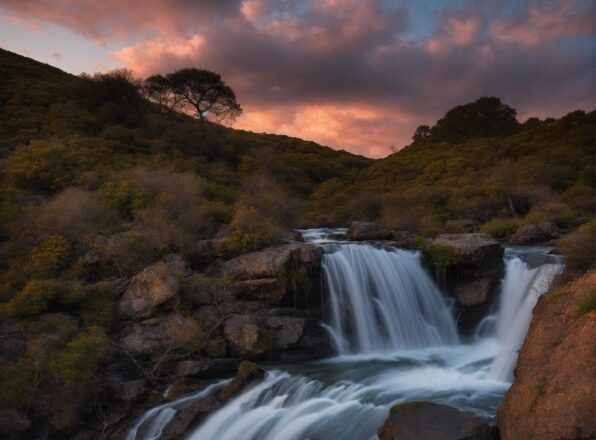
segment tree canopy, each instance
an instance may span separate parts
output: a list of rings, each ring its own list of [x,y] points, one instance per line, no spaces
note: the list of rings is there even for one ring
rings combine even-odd
[[[431,128],[425,125],[418,127],[413,137],[414,142],[425,140],[430,140],[434,142],[441,142],[456,143],[475,138],[486,138],[508,136],[519,130],[522,125],[516,120],[517,111],[504,103],[498,97],[482,97],[474,102],[452,108]]]
[[[226,121],[232,121],[243,112],[232,88],[225,83],[219,74],[210,71],[193,68],[185,68],[166,75],[154,75],[145,80],[145,89],[149,98],[161,105],[164,110],[169,111],[177,110],[189,113],[199,120],[203,126],[207,120],[219,123]]]

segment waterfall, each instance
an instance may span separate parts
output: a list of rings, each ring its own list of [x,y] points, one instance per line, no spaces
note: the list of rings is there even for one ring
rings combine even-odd
[[[331,312],[331,323],[327,326],[339,354],[390,352],[394,350],[458,344],[458,337],[455,323],[445,300],[421,265],[419,255],[411,252],[374,247],[370,245],[345,244],[337,246],[323,256],[323,269],[328,287]]]
[[[532,311],[540,296],[548,290],[554,278],[561,271],[562,266],[558,260],[532,268],[529,264],[518,257],[506,258],[505,277],[502,282],[498,311],[494,317],[496,322],[496,337],[501,347],[500,351],[492,363],[488,376],[498,380],[513,381],[513,371],[519,351],[522,345],[528,330],[532,316]]]

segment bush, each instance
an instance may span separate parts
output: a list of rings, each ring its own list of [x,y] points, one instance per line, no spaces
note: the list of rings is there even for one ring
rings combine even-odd
[[[497,218],[483,224],[480,229],[480,232],[488,234],[498,239],[502,239],[516,232],[517,228],[517,225],[515,221],[511,220]]]
[[[577,302],[578,310],[577,314],[579,316],[596,311],[596,289],[593,289],[579,298]]]
[[[59,301],[60,296],[65,290],[62,284],[55,280],[31,280],[26,284],[24,288],[13,297],[4,307],[4,313],[12,317],[23,318],[36,316],[49,310],[55,304]]]
[[[576,230],[559,240],[557,245],[564,257],[568,268],[580,271],[584,271],[592,267],[596,264],[596,219],[592,219],[591,221],[581,226]]]
[[[72,245],[70,241],[63,236],[55,234],[50,236],[32,250],[30,256],[31,267],[34,273],[40,277],[52,277],[59,271],[67,266],[70,262],[72,251]]]
[[[88,235],[95,235],[104,228],[113,225],[116,221],[115,213],[101,204],[95,194],[76,188],[69,188],[59,194],[48,203],[39,208],[38,215],[38,228],[42,233],[46,231],[61,235],[73,241],[81,241]]]
[[[18,362],[12,363],[0,360],[0,408],[25,408],[34,399],[36,390],[35,383],[35,369],[31,362],[25,358],[21,358]]]

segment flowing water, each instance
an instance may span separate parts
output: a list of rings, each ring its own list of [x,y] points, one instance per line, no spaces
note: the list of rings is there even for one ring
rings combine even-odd
[[[437,288],[422,267],[416,253],[361,244],[334,242],[337,231],[313,230],[303,236],[325,247],[323,266],[330,299],[330,315],[325,325],[336,346],[338,356],[320,361],[289,364],[269,370],[262,381],[229,402],[186,437],[192,440],[226,439],[283,440],[375,439],[377,430],[393,405],[412,400],[432,401],[491,416],[510,385],[517,355],[528,328],[532,310],[539,296],[546,291],[555,274],[561,270],[561,263],[544,248],[512,247],[507,249],[505,256],[506,269],[499,299],[494,311],[479,325],[475,339],[468,341],[460,340],[448,300]],[[163,428],[174,416],[179,400],[153,409],[143,415],[127,440],[158,439]],[[138,428],[144,424],[152,426],[151,435],[137,436]],[[192,395],[183,399],[196,400]]]

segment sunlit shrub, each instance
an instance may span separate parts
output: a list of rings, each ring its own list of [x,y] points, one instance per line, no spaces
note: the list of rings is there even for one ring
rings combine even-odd
[[[49,310],[55,304],[59,301],[60,296],[64,291],[64,286],[59,282],[55,280],[31,280],[26,284],[24,288],[13,297],[3,308],[3,313],[13,317],[24,318],[38,315]]]
[[[480,229],[480,232],[488,234],[495,238],[502,239],[516,232],[517,229],[517,225],[515,221],[510,219],[505,219],[497,218],[483,224]]]

